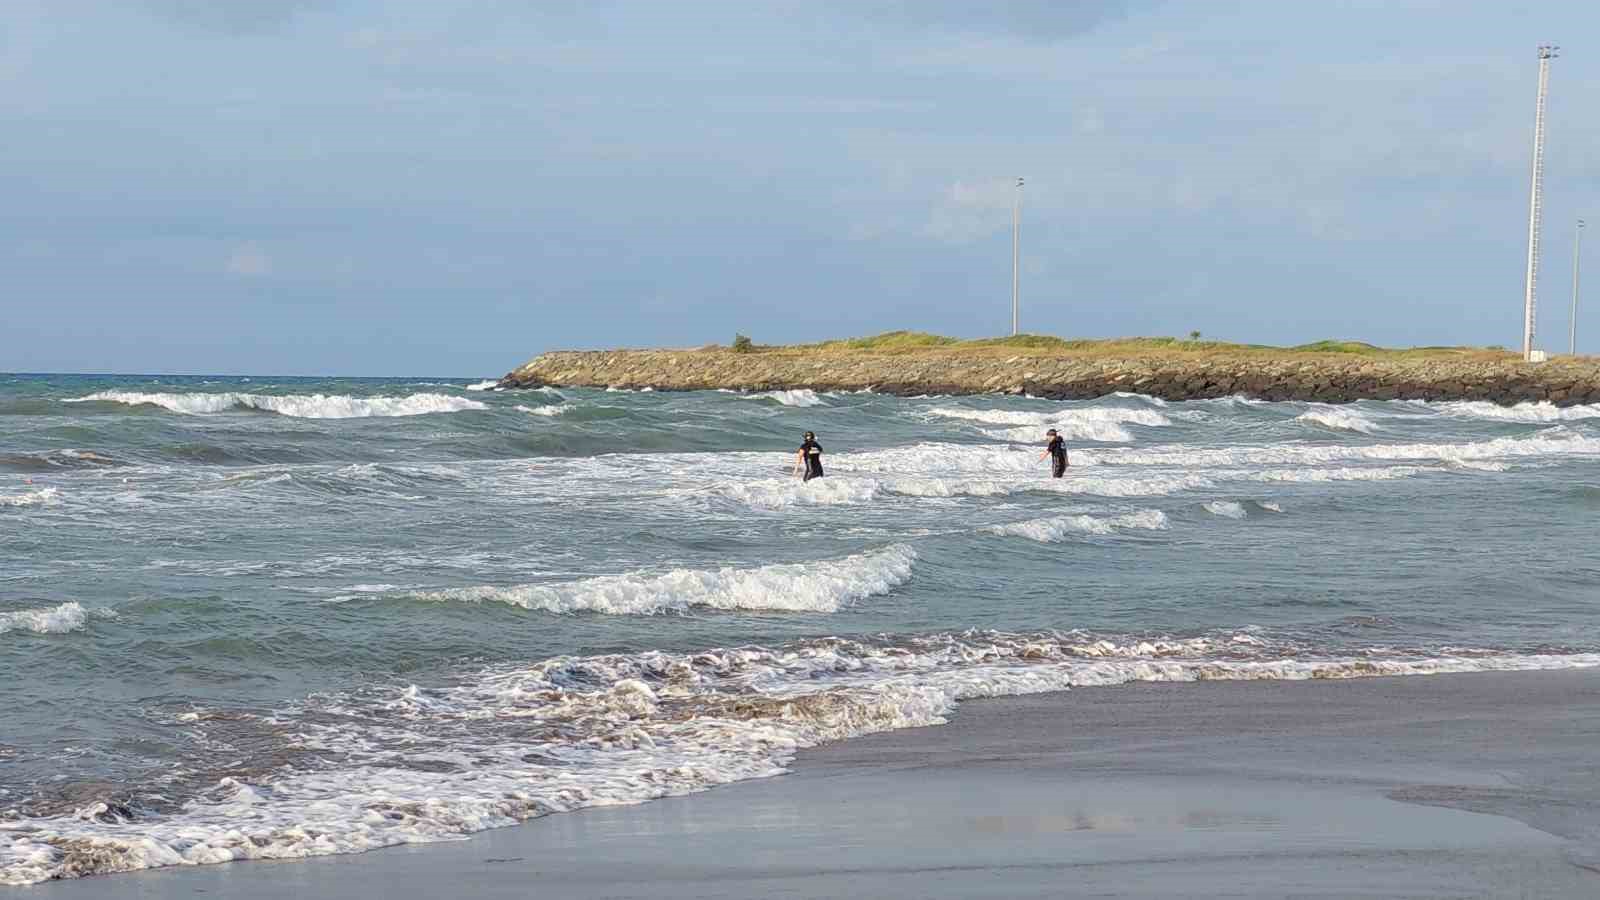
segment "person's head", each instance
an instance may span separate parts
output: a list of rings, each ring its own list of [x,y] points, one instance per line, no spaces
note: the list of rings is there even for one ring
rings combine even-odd
[[[1047,437],[1053,438],[1058,436],[1057,430],[1052,428],[1047,431]]]
[[[815,440],[815,436],[814,432],[810,431],[805,431],[803,437],[803,439],[808,441]]]

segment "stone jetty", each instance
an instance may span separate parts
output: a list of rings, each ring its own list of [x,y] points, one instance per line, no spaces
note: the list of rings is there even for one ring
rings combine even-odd
[[[694,350],[559,351],[544,353],[503,377],[500,387],[580,387],[670,391],[721,389],[744,391],[807,389],[819,391],[871,391],[899,395],[1023,394],[1054,399],[1086,399],[1124,391],[1177,401],[1240,395],[1258,399],[1339,403],[1363,399],[1480,400],[1503,404],[1540,401],[1564,406],[1600,401],[1600,362],[1590,357],[1559,358],[1528,365],[1514,354],[1488,351],[1442,352],[1319,353],[1287,350],[1277,353],[1254,349],[1244,352],[1156,352],[1120,356],[1103,353],[931,350],[922,352],[810,351],[803,348],[772,348],[740,353],[720,346]]]

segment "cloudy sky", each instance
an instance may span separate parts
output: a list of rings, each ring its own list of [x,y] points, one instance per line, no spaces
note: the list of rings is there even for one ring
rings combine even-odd
[[[1600,45],[1600,3],[1413,0],[1287,3],[1276,0],[750,0],[746,2],[250,0],[0,0],[0,315],[0,371],[74,371],[497,375],[547,347],[724,343],[738,330],[770,343],[911,328],[978,337],[1009,329],[1011,184],[1023,175],[1023,329],[1072,336],[1183,334],[1282,344],[1334,337],[1398,344],[1519,343],[1537,43],[1569,39],[1551,74],[1541,326],[1546,347],[1565,348],[1574,218],[1600,212]],[[1595,306],[1579,348],[1600,353],[1600,305]],[[1593,228],[1593,280],[1600,287],[1600,227]]]

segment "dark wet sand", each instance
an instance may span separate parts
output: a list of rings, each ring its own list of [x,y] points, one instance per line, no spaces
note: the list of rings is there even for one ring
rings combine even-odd
[[[58,883],[19,890],[49,900],[82,897],[377,897],[393,900],[433,898],[944,897],[1600,897],[1600,670],[1299,682],[1143,684],[965,703],[951,725],[868,737],[803,753],[792,775],[636,806],[558,815],[461,841],[302,861],[171,869]]]

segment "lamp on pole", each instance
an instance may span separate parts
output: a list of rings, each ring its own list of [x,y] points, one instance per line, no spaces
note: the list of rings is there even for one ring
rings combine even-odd
[[[1018,300],[1019,270],[1020,205],[1024,180],[1021,176],[1016,179],[1013,210],[1013,266],[1012,301],[1013,311],[1011,335],[1016,336],[1019,332],[1019,304]]]
[[[1575,355],[1575,341],[1576,313],[1579,291],[1581,239],[1586,222],[1580,218],[1576,221],[1573,262],[1572,296],[1569,323],[1569,355]]]

